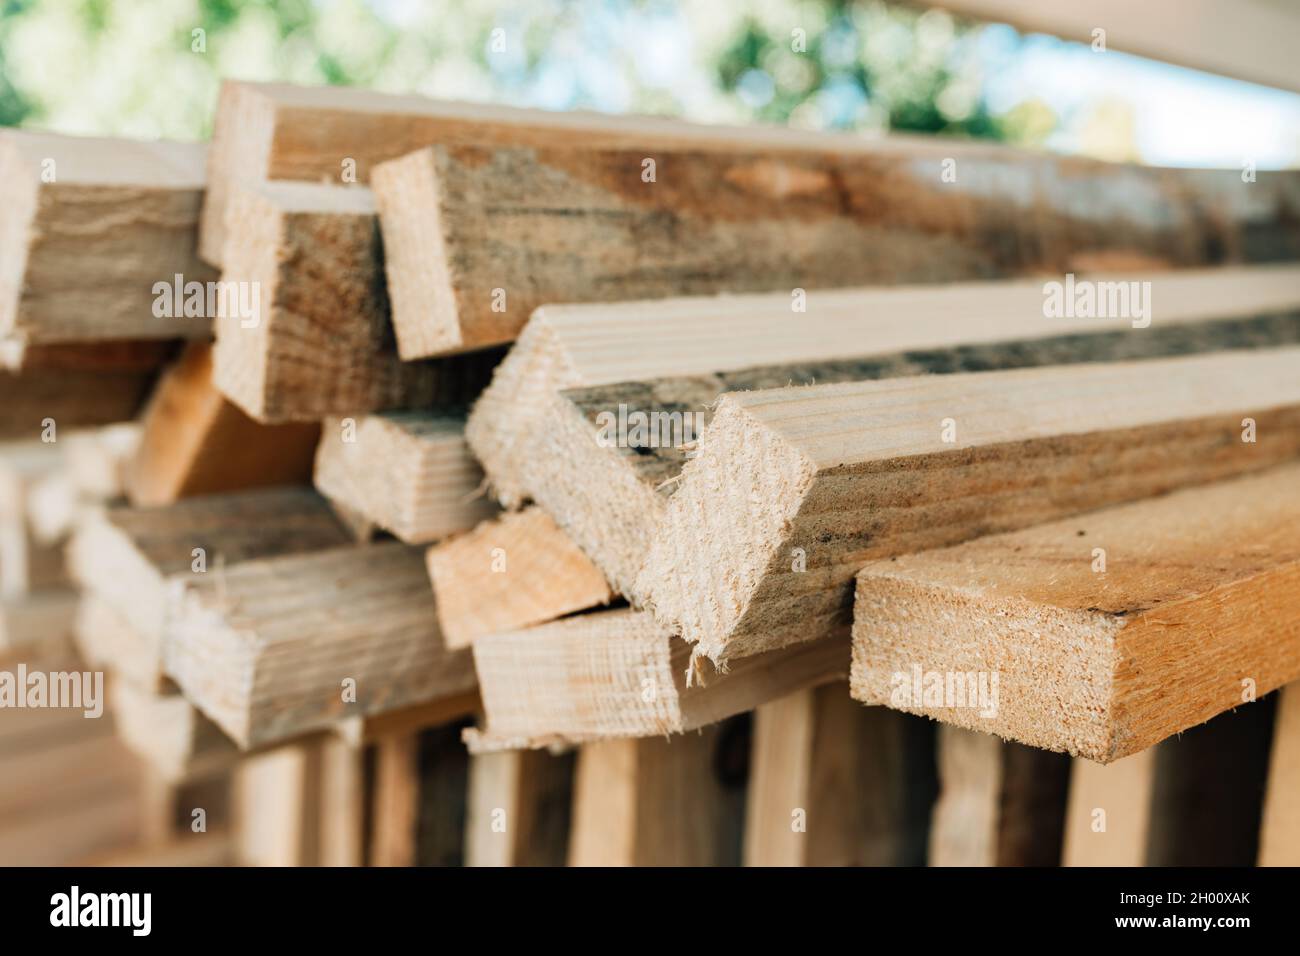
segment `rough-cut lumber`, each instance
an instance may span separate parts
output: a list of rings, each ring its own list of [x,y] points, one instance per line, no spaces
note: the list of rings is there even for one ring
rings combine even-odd
[[[1108,762],[1136,752],[1300,677],[1300,465],[1289,464],[1262,473],[1103,510],[1013,533],[980,538],[952,548],[869,563],[858,573],[855,603],[853,695],[866,703],[889,705],[1037,746]],[[958,687],[969,691],[972,678],[996,683],[990,709],[947,696],[945,675],[958,675]]]
[[[1105,47],[1235,78],[1300,92],[1300,71],[1288,40],[1300,30],[1300,17],[1291,5],[1249,1],[1226,8],[1215,0],[1183,0],[1134,6],[1119,0],[1097,0],[1083,7],[1063,0],[938,0],[934,5],[983,20],[1006,21],[1025,32],[1042,32],[1089,44],[1097,41],[1096,29],[1104,30]]]
[[[184,497],[282,485],[308,484],[320,427],[309,423],[261,425],[223,396],[212,384],[212,348],[209,343],[192,343],[161,379],[144,414],[142,439],[128,470],[127,493],[134,506],[166,505]]]
[[[1300,866],[1300,685],[1292,684],[1280,692],[1273,734],[1260,839],[1258,866]]]
[[[7,211],[0,227],[0,336],[28,343],[48,343],[197,337],[210,334],[210,315],[159,317],[155,283],[207,282],[216,276],[197,256],[197,227],[203,184],[206,146],[190,144],[79,138],[17,130],[0,130],[0,205]]]
[[[1180,358],[940,376],[726,394],[670,504],[637,582],[637,590],[661,621],[674,627],[715,663],[827,634],[849,617],[853,575],[870,560],[935,547],[1264,468],[1300,454],[1300,348]],[[1258,439],[1244,442],[1248,418]]]
[[[318,785],[321,767],[322,737],[313,738],[247,757],[239,764],[234,776],[232,818],[236,857],[240,865],[279,867],[316,866],[321,860],[321,810],[323,795]]]
[[[217,110],[200,231],[200,252],[207,261],[222,265],[227,233],[235,231],[226,212],[235,183],[269,180],[342,183],[351,172],[358,183],[367,183],[376,164],[437,143],[471,143],[491,145],[568,145],[578,138],[585,144],[664,146],[674,145],[724,152],[740,141],[776,152],[840,151],[867,155],[900,151],[902,155],[940,157],[990,151],[986,146],[932,142],[923,138],[868,139],[856,134],[823,133],[811,138],[806,132],[776,127],[710,127],[651,117],[627,117],[579,111],[555,112],[519,109],[488,104],[451,102],[339,87],[317,88],[226,80],[222,86]]]
[[[1136,260],[1182,267],[1220,263],[1228,245],[1240,256],[1255,228],[1254,187],[1233,170],[1211,179],[1203,173],[1100,164],[1008,150],[956,158],[956,182],[946,182],[929,148],[914,155],[843,156],[820,150],[811,136],[805,153],[778,155],[736,140],[728,150],[706,151],[659,142],[612,150],[599,142],[511,148],[438,144],[376,167],[373,178],[398,347],[403,359],[417,359],[511,341],[535,308],[545,303],[622,300],[727,291],[744,292],[1007,277],[1028,272],[1072,271],[1091,260]],[[1276,216],[1293,213],[1299,179],[1286,175]],[[1283,257],[1295,257],[1300,233],[1281,222]]]
[[[410,544],[429,543],[471,528],[499,510],[482,492],[483,474],[464,441],[464,414],[404,411],[325,421],[315,458],[314,485],[323,495]]]
[[[1145,275],[1130,281],[1149,281],[1154,316],[1151,327],[1134,329],[1130,318],[1044,318],[1042,282],[1020,281],[812,293],[804,314],[792,315],[789,295],[700,298],[617,305],[545,307],[537,312],[471,412],[466,434],[498,497],[510,508],[531,497],[557,518],[621,592],[628,594],[693,441],[724,391],[1045,365],[1149,358],[1223,349],[1300,343],[1300,268],[1277,266]],[[662,422],[660,429],[635,431],[637,416]],[[623,437],[606,425],[626,419]]]
[[[113,680],[111,690],[111,703],[117,732],[129,749],[146,762],[159,778],[169,784],[222,771],[233,765],[238,752],[232,742],[210,721],[195,709],[191,703],[178,694],[160,695],[138,687],[125,680]]]
[[[230,206],[232,241],[222,281],[249,283],[258,291],[259,312],[253,320],[233,315],[218,316],[213,381],[228,398],[259,422],[315,421],[332,414],[345,415],[449,402],[468,402],[487,382],[498,355],[489,353],[430,363],[404,363],[397,357],[383,283],[378,229],[368,189],[298,183],[275,183],[239,190]]]
[[[551,621],[575,612],[610,603],[614,596],[603,574],[542,509],[530,508],[480,523],[474,530],[429,549],[426,560],[436,600],[444,640],[450,648],[468,647],[481,636],[518,630]]]
[[[63,438],[65,462],[73,485],[82,497],[98,502],[107,502],[125,495],[129,464],[138,452],[142,436],[141,426],[133,421],[75,432]]]
[[[662,737],[603,741],[583,746],[578,753],[568,860],[569,866],[681,866],[738,865],[741,859],[744,776],[733,769],[745,764],[727,752],[747,746],[746,717],[738,717],[726,723],[668,739]]]
[[[931,823],[929,861],[931,866],[1054,866],[1059,865],[1064,828],[1070,766],[1069,757],[1028,747],[948,725],[939,726],[937,745],[940,792]]]
[[[420,772],[419,763],[420,740],[418,734],[397,734],[376,742],[370,846],[370,865],[384,867],[411,867],[416,862],[416,833],[419,809]]]
[[[935,796],[933,724],[881,708],[856,708],[845,683],[799,691],[755,710],[745,826],[744,863],[748,866],[924,866],[931,805]]]
[[[448,652],[441,643],[431,591],[419,552],[395,542],[260,559],[227,566],[222,573],[196,577],[179,597],[172,630],[164,649],[165,669],[195,704],[243,748],[255,747],[336,724],[341,718],[375,713],[465,693],[475,685],[469,652]]]
[[[1142,866],[1145,861],[1150,820],[1157,748],[1149,748],[1106,765],[1075,757],[1071,767],[1062,862],[1066,866]]]
[[[339,867],[364,865],[365,784],[365,748],[339,734],[326,736],[321,745],[320,798],[321,808],[320,865]]]
[[[111,669],[120,682],[128,682],[142,691],[160,693],[174,691],[174,686],[163,674],[160,648],[157,642],[146,638],[112,603],[90,590],[83,590],[79,598],[74,629],[74,636],[78,651],[88,664],[99,669]]]
[[[848,652],[843,634],[739,661],[726,672],[705,674],[703,670],[687,677],[690,648],[647,613],[625,608],[581,614],[524,630],[479,638],[472,646],[487,723],[486,730],[466,732],[472,751],[537,747],[615,737],[638,737],[680,734],[711,724],[802,688],[844,678]]]
[[[573,752],[555,754],[542,750],[515,750],[473,755],[470,762],[470,780],[467,808],[465,850],[466,866],[562,866],[566,862],[575,760]]]
[[[156,668],[168,630],[170,615],[169,590],[195,581],[221,579],[225,568],[243,561],[279,554],[290,554],[346,545],[351,539],[322,498],[310,489],[286,488],[197,497],[159,508],[112,508],[81,526],[67,552],[73,576],[82,587],[109,605],[138,636],[141,650],[148,656],[138,664],[147,672]]]

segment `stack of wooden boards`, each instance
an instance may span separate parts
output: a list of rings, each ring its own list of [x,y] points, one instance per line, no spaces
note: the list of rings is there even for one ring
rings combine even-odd
[[[1137,168],[928,139],[849,137],[467,106],[357,91],[226,83],[210,148],[0,133],[1,184],[16,211],[0,225],[1,426],[14,464],[93,445],[100,481],[65,477],[74,507],[28,494],[0,563],[24,609],[53,587],[87,662],[109,673],[116,730],[186,814],[221,799],[189,792],[217,781],[230,809],[221,854],[247,863],[788,864],[1295,862],[1300,859],[1300,692],[1273,693],[1300,673],[1300,174]],[[1193,853],[1184,837],[1200,826],[1187,795],[1209,783],[1221,838]]]

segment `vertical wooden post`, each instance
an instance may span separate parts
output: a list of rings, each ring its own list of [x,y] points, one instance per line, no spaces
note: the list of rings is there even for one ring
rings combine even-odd
[[[470,760],[470,782],[466,830],[466,864],[472,866],[563,866],[566,860],[575,758],[572,753],[554,755],[545,751],[509,751],[476,755]]]

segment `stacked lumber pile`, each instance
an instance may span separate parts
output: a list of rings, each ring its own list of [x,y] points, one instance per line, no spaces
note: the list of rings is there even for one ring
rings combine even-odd
[[[51,778],[106,788],[76,854],[276,865],[1035,864],[1300,862],[1300,683],[1300,632],[1300,174],[1141,168],[925,139],[878,139],[468,106],[358,91],[227,82],[210,148],[0,132],[1,187],[15,212],[0,227],[0,335],[4,343],[0,516],[5,649],[107,673],[114,731],[22,728],[0,710],[0,741],[50,765]],[[24,805],[22,792],[0,807],[0,856]],[[1063,282],[1066,308],[1049,309],[1049,282]],[[1216,839],[1188,843],[1213,813]]]

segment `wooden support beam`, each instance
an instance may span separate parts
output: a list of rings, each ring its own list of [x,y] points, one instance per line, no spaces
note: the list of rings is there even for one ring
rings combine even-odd
[[[727,671],[713,674],[704,668],[686,678],[691,649],[646,613],[625,608],[578,615],[517,632],[481,637],[472,646],[487,723],[486,730],[466,732],[471,751],[550,746],[614,737],[666,736],[696,730],[798,690],[845,677],[848,650],[843,634],[737,662]]]
[[[854,696],[868,703],[888,705],[1048,749],[1066,751],[1104,763],[1127,756],[1300,677],[1300,499],[1300,465],[1288,464],[1268,471],[1002,535],[980,538],[957,547],[870,563],[859,572],[855,603]],[[1259,620],[1272,622],[1267,634],[1260,634]]]
[[[474,530],[429,549],[426,558],[444,640],[449,648],[469,647],[475,639],[492,634],[520,630],[611,602],[614,596],[604,576],[546,513],[535,507],[480,523]]]
[[[416,863],[416,839],[420,791],[419,734],[390,735],[375,744],[374,801],[371,834],[370,865],[385,867],[411,867]]]
[[[632,305],[548,307],[539,311],[474,408],[465,433],[500,499],[511,508],[531,497],[549,511],[622,592],[634,596],[635,577],[692,448],[722,392],[931,374],[1162,357],[1197,352],[1300,343],[1300,268],[1255,267],[1142,276],[1159,311],[1149,328],[1132,328],[1132,319],[1044,319],[1042,283],[1021,281],[813,293],[794,322],[789,295],[686,299]]]
[[[197,706],[245,750],[336,725],[341,718],[380,713],[427,701],[463,695],[476,685],[469,653],[447,651],[439,637],[433,600],[420,552],[395,542],[252,560],[227,566],[222,573],[194,577],[182,595],[164,651],[166,671]]]
[[[637,583],[638,595],[662,622],[677,629],[714,663],[829,634],[849,617],[853,574],[870,561],[1039,523],[1084,511],[1262,469],[1300,454],[1300,348],[1182,358],[940,376],[726,394],[667,510]]]
[[[126,648],[115,664],[122,669],[138,668],[143,676],[157,671],[170,625],[171,589],[211,577],[222,581],[225,567],[258,557],[339,547],[350,543],[350,537],[321,497],[309,489],[286,488],[197,497],[159,508],[109,508],[101,517],[86,522],[72,539],[68,552],[71,571],[80,586],[109,606],[136,635],[139,661],[128,661]]]
[[[1272,741],[1258,860],[1260,866],[1300,866],[1300,685],[1292,684],[1280,692]]]
[[[118,734],[129,749],[148,765],[155,776],[170,786],[185,780],[211,776],[228,770],[236,762],[238,751],[234,744],[187,700],[179,694],[161,694],[135,686],[129,680],[115,679],[111,686],[111,705]]]
[[[610,740],[583,746],[578,753],[568,862],[570,866],[724,866],[740,864],[744,810],[745,752],[748,747],[748,717],[741,717],[677,737]]]
[[[232,817],[237,860],[244,866],[292,867],[318,865],[321,859],[320,824],[321,794],[318,788],[322,740],[311,739],[246,757],[239,765],[234,778]]]
[[[322,743],[320,787],[321,811],[320,862],[322,866],[341,867],[362,866],[365,860],[365,751],[363,747],[339,734],[326,736]]]
[[[57,444],[33,440],[0,445],[0,598],[19,598],[41,590],[58,588],[66,582],[63,558],[58,548],[36,540],[30,520],[32,491],[42,480],[59,472],[63,466],[61,448]]]
[[[853,701],[844,682],[799,691],[755,709],[743,862],[748,866],[924,866],[929,823],[936,788],[932,723],[877,708],[862,708]]]
[[[175,280],[204,283],[217,277],[197,256],[197,224],[204,184],[205,145],[82,138],[19,130],[0,130],[0,183],[6,215],[0,227],[0,337],[32,344],[200,337],[210,334],[210,316],[159,316],[157,282],[171,288]]]
[[[1082,758],[1072,759],[1062,865],[1067,866],[1142,866],[1145,861],[1154,786],[1157,748],[1149,748],[1105,765]]]
[[[573,752],[553,753],[545,751],[513,750],[471,756],[466,838],[466,866],[564,866],[568,844],[575,757]]]
[[[129,467],[126,491],[135,506],[161,506],[185,497],[284,485],[302,485],[310,482],[313,458],[320,431],[315,423],[261,425],[219,393],[212,383],[212,345],[194,342],[163,375],[144,414],[142,439]]]
[[[300,183],[273,183],[237,191],[230,204],[231,246],[225,258],[223,281],[248,283],[259,292],[257,317],[249,319],[233,315],[218,317],[213,380],[222,393],[253,418],[264,423],[315,421],[330,415],[354,415],[383,410],[469,402],[486,384],[499,355],[490,353],[431,363],[403,363],[396,354],[382,274],[378,228],[368,189]]]
[[[406,411],[326,420],[315,459],[314,480],[317,489],[331,500],[411,544],[426,544],[472,528],[498,511],[496,505],[483,494],[483,473],[464,442],[464,415],[415,411]]]
[[[1067,756],[1001,741],[995,737],[941,724],[938,733],[938,761],[940,792],[931,825],[929,859],[931,866],[1059,866],[1064,831],[1070,763]]]

